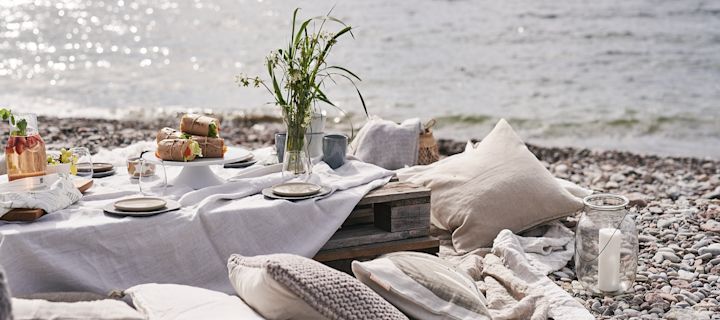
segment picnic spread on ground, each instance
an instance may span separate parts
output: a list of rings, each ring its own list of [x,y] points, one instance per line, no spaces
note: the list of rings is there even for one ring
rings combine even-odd
[[[30,223],[3,222],[0,226],[0,260],[14,296],[66,291],[106,293],[115,289],[137,298],[150,283],[171,284],[192,290],[206,290],[240,297],[232,302],[244,305],[257,317],[280,318],[282,311],[338,319],[344,312],[306,303],[326,296],[322,292],[307,298],[296,288],[312,284],[278,284],[278,278],[262,290],[257,282],[257,266],[284,265],[285,261],[293,261],[291,270],[302,275],[308,267],[331,276],[329,265],[356,275],[358,280],[340,273],[335,276],[354,285],[373,289],[367,299],[391,302],[366,312],[389,312],[421,319],[448,318],[510,319],[517,318],[592,319],[590,312],[546,276],[563,268],[575,255],[575,233],[556,220],[583,210],[582,198],[593,192],[554,177],[543,168],[503,119],[481,143],[468,146],[465,152],[425,166],[407,166],[394,172],[350,155],[339,168],[333,169],[320,159],[313,160],[312,175],[301,181],[285,174],[273,161],[273,147],[247,151],[257,163],[242,169],[225,168],[220,162],[209,166],[212,174],[225,179],[222,183],[198,189],[182,184],[168,182],[160,204],[144,201],[153,211],[177,202],[178,209],[144,217],[114,213],[134,204],[126,199],[138,200],[139,179],[128,172],[125,160],[154,145],[150,141],[98,153],[94,160],[115,164],[116,175],[95,179],[93,187],[61,208],[47,208],[49,213]],[[431,283],[443,280],[415,272],[431,272],[433,263],[440,269],[449,269],[471,286],[440,294]],[[158,161],[153,170],[164,170],[169,181],[182,174],[182,166],[165,166],[166,161]],[[60,175],[47,194],[58,188],[72,190],[73,176]],[[255,257],[250,266],[232,271],[228,280],[228,261],[250,261],[244,257]],[[286,293],[294,297],[293,308],[270,302]],[[416,250],[418,258],[387,255],[374,262],[379,255]],[[509,201],[518,192],[524,195],[525,202]],[[42,304],[17,303],[25,308],[42,308]],[[465,299],[447,297],[471,294],[474,304]],[[291,291],[260,293],[269,288]],[[135,307],[149,302],[133,301]],[[273,254],[286,254],[289,260]],[[388,183],[395,176],[401,181]],[[473,219],[486,220],[478,224]]]
[[[468,142],[464,151],[441,159],[431,128],[437,123],[413,118],[400,123],[371,117],[357,83],[361,78],[345,67],[327,64],[326,58],[342,36],[352,36],[352,27],[329,14],[297,23],[298,9],[294,10],[288,47],[274,51],[265,59],[269,79],[239,75],[235,81],[241,86],[266,89],[281,109],[285,131],[275,133],[276,147],[252,148],[227,142],[221,115],[194,113],[177,114],[176,126],[157,128],[152,141],[140,141],[121,148],[103,149],[93,155],[85,145],[47,152],[35,115],[0,109],[1,119],[10,121],[11,129],[4,156],[7,172],[0,180],[0,319],[387,319],[594,319],[588,307],[548,277],[551,273],[578,278],[574,282],[588,294],[607,298],[635,291],[640,241],[629,199],[622,195],[597,192],[552,175],[503,118],[479,143]],[[333,77],[350,82],[368,120],[356,134],[351,122],[351,135],[325,132],[326,113],[318,103],[345,112],[326,96],[326,80],[336,83]],[[340,28],[332,34],[322,30],[331,26]],[[630,310],[613,314],[630,318]]]

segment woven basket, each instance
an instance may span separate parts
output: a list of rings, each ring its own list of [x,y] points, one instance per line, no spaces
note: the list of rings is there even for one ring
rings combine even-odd
[[[438,161],[440,157],[437,143],[433,135],[432,131],[432,127],[436,124],[436,119],[432,119],[426,123],[423,130],[420,134],[419,140],[419,144],[418,165],[427,165]]]

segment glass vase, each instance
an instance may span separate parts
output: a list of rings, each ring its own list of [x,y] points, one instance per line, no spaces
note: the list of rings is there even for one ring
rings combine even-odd
[[[577,225],[576,238],[575,268],[579,282],[590,292],[597,295],[611,295],[620,294],[631,288],[635,280],[638,261],[639,244],[635,222],[626,209],[629,200],[623,196],[608,194],[599,194],[589,196],[584,199],[585,209]]]
[[[306,138],[306,127],[301,123],[297,123],[290,121],[286,121],[287,128],[284,153],[283,162],[283,177],[296,178],[307,180],[311,173],[311,160],[308,149],[308,141]]]
[[[46,174],[47,163],[46,148],[45,144],[39,133],[37,122],[37,116],[34,114],[27,113],[23,114],[15,114],[16,123],[23,119],[27,121],[26,134],[22,136],[16,135],[11,135],[5,147],[6,162],[9,182],[15,180],[28,177],[41,176]],[[12,128],[11,131],[17,130]]]

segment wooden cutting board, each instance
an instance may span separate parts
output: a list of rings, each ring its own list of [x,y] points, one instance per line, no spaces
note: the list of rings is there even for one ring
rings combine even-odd
[[[0,218],[0,220],[9,221],[16,221],[25,222],[34,221],[47,213],[43,209],[13,209],[8,212]],[[75,185],[81,193],[86,192],[93,184],[93,179],[79,179],[74,181]]]

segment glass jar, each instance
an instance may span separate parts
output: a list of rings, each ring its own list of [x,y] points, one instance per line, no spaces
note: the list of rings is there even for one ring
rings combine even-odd
[[[39,134],[36,115],[29,113],[15,114],[15,119],[16,123],[25,120],[27,124],[25,135],[16,135],[11,133],[5,148],[6,162],[9,182],[15,180],[27,177],[40,176],[45,175],[47,165],[46,146]],[[10,131],[12,132],[18,129],[14,126]]]
[[[308,141],[306,137],[307,126],[305,124],[304,118],[300,117],[297,113],[291,114],[285,113],[285,122],[287,129],[285,143],[282,172],[283,177],[298,178],[306,180],[310,177],[312,168]]]
[[[636,226],[626,207],[629,202],[627,198],[619,195],[605,194],[597,194],[584,198],[585,209],[578,223],[576,233],[575,264],[576,272],[579,282],[591,293],[599,295],[609,295],[620,294],[631,288],[635,280],[638,261],[639,246]]]

